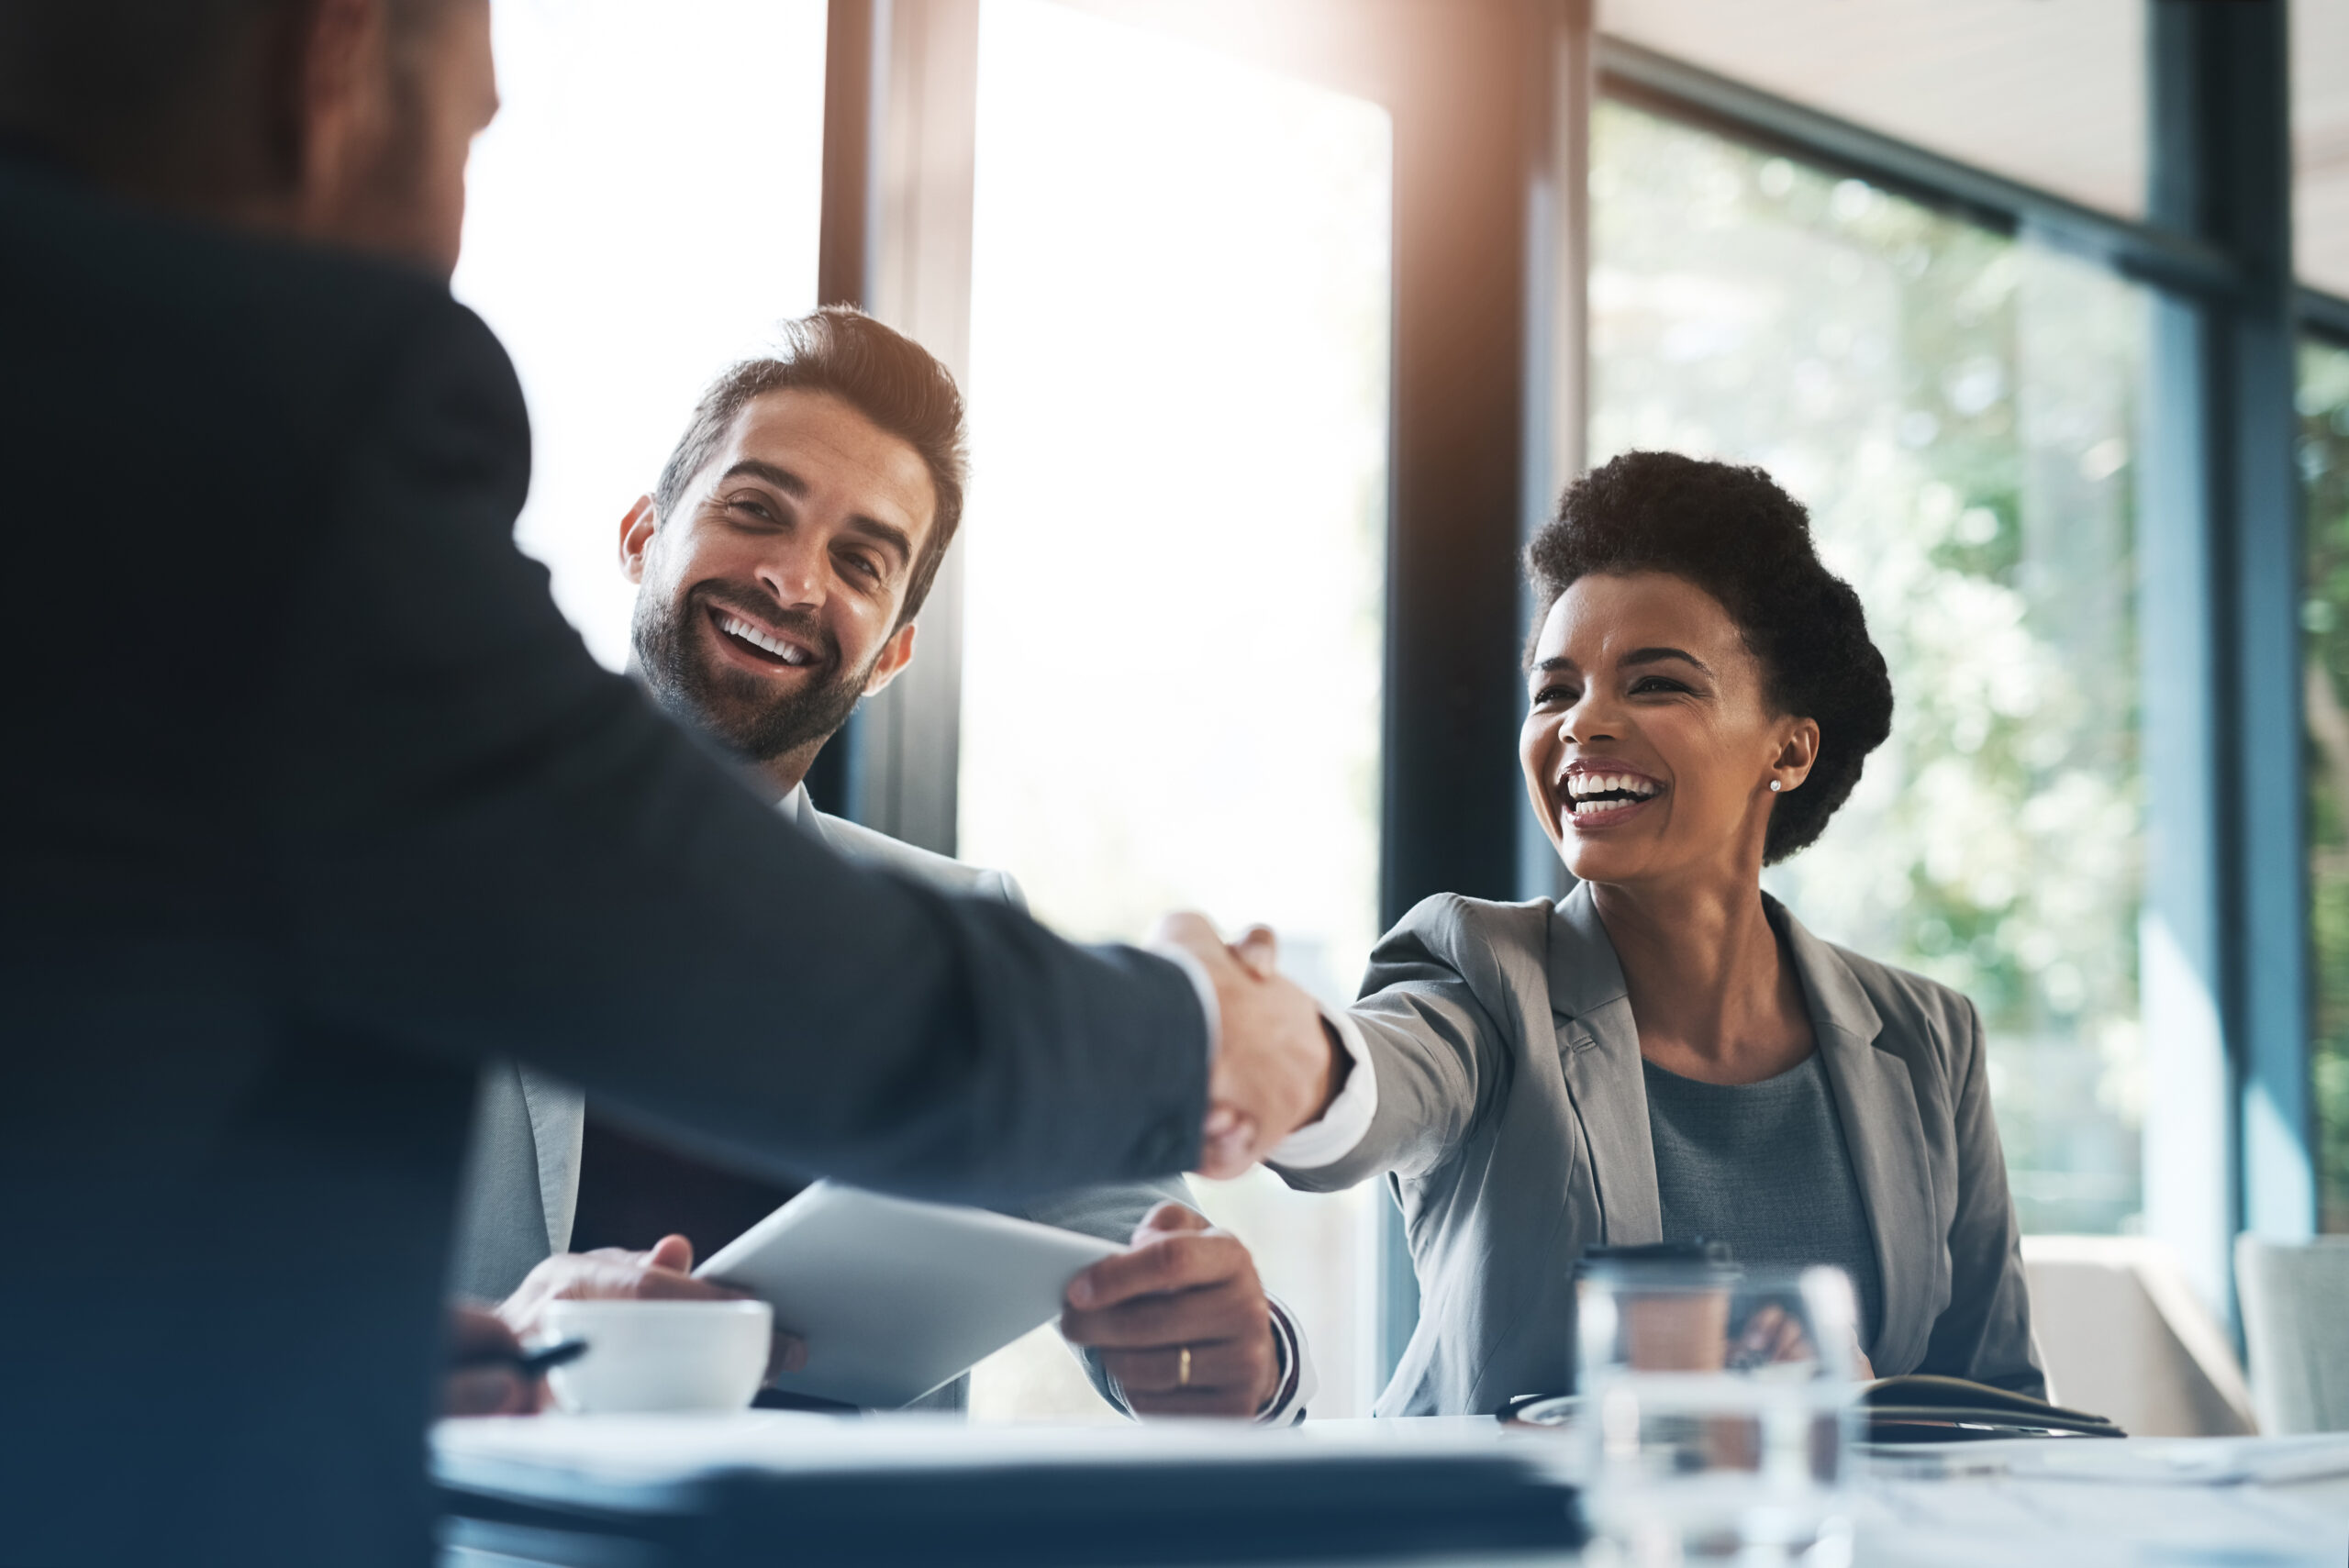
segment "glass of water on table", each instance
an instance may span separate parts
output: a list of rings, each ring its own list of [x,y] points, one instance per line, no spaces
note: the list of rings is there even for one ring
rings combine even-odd
[[[1854,1296],[1847,1276],[1833,1268],[1738,1268],[1721,1249],[1643,1248],[1586,1257],[1576,1268],[1578,1420],[1593,1561],[1644,1568],[1698,1563],[1843,1568],[1851,1561],[1850,1527],[1843,1508],[1857,1417],[1858,1371]]]

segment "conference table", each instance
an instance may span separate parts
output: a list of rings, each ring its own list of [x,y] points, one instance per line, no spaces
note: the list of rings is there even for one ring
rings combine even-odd
[[[1112,1427],[971,1426],[952,1418],[900,1415],[846,1418],[751,1411],[736,1416],[544,1418],[442,1422],[433,1435],[435,1475],[443,1490],[442,1568],[729,1568],[737,1563],[1018,1562],[1026,1565],[1352,1562],[1525,1565],[1612,1562],[1604,1546],[1578,1553],[1571,1504],[1580,1449],[1559,1433],[1505,1429],[1489,1418],[1325,1420],[1275,1433],[1201,1422]],[[1865,1450],[1844,1506],[1857,1568],[2116,1568],[2186,1563],[2256,1568],[2349,1568],[2349,1434],[2305,1438],[1994,1440]]]

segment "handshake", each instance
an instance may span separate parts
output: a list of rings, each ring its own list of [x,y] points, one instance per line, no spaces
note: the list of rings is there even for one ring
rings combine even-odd
[[[1219,1041],[1209,1083],[1209,1102],[1197,1171],[1209,1177],[1233,1178],[1268,1157],[1285,1138],[1322,1117],[1344,1084],[1352,1061],[1312,998],[1278,973],[1275,935],[1264,926],[1251,927],[1235,943],[1226,944],[1209,922],[1196,914],[1176,914],[1163,920],[1152,941],[1161,951],[1177,950],[1195,962],[1214,988],[1219,1014]]]

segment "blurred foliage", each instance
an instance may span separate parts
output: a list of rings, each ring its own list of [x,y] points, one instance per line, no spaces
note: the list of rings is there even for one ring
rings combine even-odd
[[[1963,990],[1980,1006],[1989,1038],[1991,1084],[2019,1209],[2028,1230],[2107,1231],[2132,1227],[2139,1210],[2142,1084],[2136,931],[2143,883],[2130,447],[2145,317],[2138,291],[2099,269],[1948,217],[1906,200],[1613,104],[1595,124],[1592,461],[1631,448],[1664,448],[1761,464],[1810,509],[1822,555],[1860,591],[1897,690],[1895,732],[1820,842],[1765,879],[1820,935]]]
[[[2306,646],[2311,920],[2318,963],[2313,1073],[2321,1151],[2320,1200],[2326,1231],[2349,1231],[2349,350],[2310,344],[2301,356],[2299,456],[2305,486],[2306,584],[2302,617]]]

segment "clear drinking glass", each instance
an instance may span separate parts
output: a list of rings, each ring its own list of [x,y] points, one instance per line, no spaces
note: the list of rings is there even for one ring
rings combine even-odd
[[[1850,1560],[1850,1525],[1843,1510],[1858,1389],[1854,1297],[1848,1277],[1835,1268],[1745,1269],[1723,1262],[1676,1261],[1586,1262],[1577,1271],[1577,1391],[1583,1397],[1576,1427],[1584,1443],[1585,1505],[1594,1531],[1594,1559],[1649,1568],[1708,1562],[1842,1568]]]

